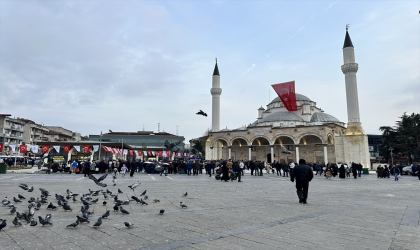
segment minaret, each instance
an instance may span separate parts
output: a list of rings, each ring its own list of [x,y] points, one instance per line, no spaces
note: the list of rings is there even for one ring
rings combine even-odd
[[[344,162],[349,163],[353,162],[362,164],[364,168],[370,168],[370,158],[368,144],[368,139],[367,135],[364,131],[360,120],[358,96],[357,81],[356,74],[358,70],[358,65],[355,61],[354,48],[348,32],[348,24],[346,27],[346,33],[343,48],[343,54],[344,64],[340,67],[345,77],[346,95],[347,103],[348,123],[343,140],[344,150]],[[337,159],[337,161],[341,161],[343,159]]]
[[[212,78],[212,87],[210,90],[212,97],[212,132],[216,132],[220,130],[220,96],[222,92],[222,90],[220,87],[220,76],[217,63],[217,59],[216,57],[216,62]]]
[[[357,81],[356,74],[358,70],[358,65],[355,61],[354,48],[348,32],[348,26],[346,26],[346,34],[344,43],[343,48],[343,55],[344,63],[341,67],[343,74],[345,74],[346,95],[347,103],[348,124],[355,123],[360,123],[359,106],[358,100]]]

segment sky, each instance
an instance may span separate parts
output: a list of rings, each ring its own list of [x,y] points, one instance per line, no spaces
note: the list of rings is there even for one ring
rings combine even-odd
[[[85,135],[111,131],[157,131],[160,123],[160,130],[175,134],[185,136],[186,140],[202,136],[211,126],[211,82],[216,57],[218,61],[222,90],[220,127],[234,129],[256,121],[257,109],[277,97],[270,85],[295,80],[296,92],[307,96],[326,112],[347,123],[347,114],[344,76],[340,69],[343,62],[342,48],[347,24],[354,47],[356,61],[359,65],[357,76],[361,122],[367,134],[380,134],[379,126],[393,126],[403,113],[420,113],[420,1],[218,1],[96,1],[0,0],[0,113],[28,119],[50,126],[60,126]],[[209,114],[208,118],[194,114],[200,109]]]

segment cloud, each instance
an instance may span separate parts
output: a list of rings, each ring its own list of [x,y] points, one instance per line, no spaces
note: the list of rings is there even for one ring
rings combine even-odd
[[[338,1],[336,1],[331,3],[323,10],[326,11],[333,7]]]
[[[249,71],[253,70],[256,66],[256,64],[251,64],[253,65],[249,68],[238,77],[236,79],[229,83],[231,84],[235,82],[243,76],[247,74]]]
[[[290,37],[289,40],[293,38],[300,32],[304,29],[305,29],[305,26],[302,26],[299,30]]]

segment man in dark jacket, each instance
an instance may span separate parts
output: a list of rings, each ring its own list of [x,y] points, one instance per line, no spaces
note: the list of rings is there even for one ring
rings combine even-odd
[[[238,182],[242,182],[241,179],[241,170],[239,165],[238,162],[234,162],[233,165],[233,173],[234,171],[238,179]]]
[[[299,203],[301,203],[306,204],[307,202],[309,183],[312,179],[313,177],[313,173],[312,169],[308,166],[307,167],[306,162],[303,158],[299,160],[299,165],[295,166],[292,171],[290,175],[292,183],[296,178],[296,184],[297,194],[299,198]]]
[[[85,176],[90,174],[90,170],[91,164],[89,160],[85,160],[87,161],[85,162],[83,168],[84,166],[84,177],[87,177]]]

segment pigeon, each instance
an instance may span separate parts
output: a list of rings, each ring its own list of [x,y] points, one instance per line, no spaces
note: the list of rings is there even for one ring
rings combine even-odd
[[[187,208],[187,205],[182,202],[180,202],[181,209],[182,208]]]
[[[102,216],[102,218],[107,218],[110,214],[110,210],[107,210]]]
[[[8,203],[8,198],[6,197],[2,200],[2,204],[5,205]]]
[[[147,194],[144,198],[145,200],[149,198],[148,197]]]
[[[27,212],[26,212],[21,215],[22,219],[23,219],[28,223],[30,223],[31,218],[32,220],[32,215],[31,215]],[[19,218],[18,215],[17,217]]]
[[[195,114],[200,115],[207,117],[207,115],[204,111],[200,110],[198,110],[200,111]]]
[[[28,190],[29,188],[27,184],[22,184],[24,183],[21,184],[18,186],[24,190]]]
[[[108,196],[106,194],[102,194],[104,195],[104,199],[108,199]]]
[[[16,216],[20,219],[22,219],[23,218],[21,214],[18,212],[16,212]]]
[[[100,226],[102,223],[102,219],[100,216],[97,221],[98,222],[94,222],[96,223],[92,226],[95,227],[96,227],[96,228]]]
[[[41,202],[38,202],[36,206],[36,208],[38,211],[41,206],[42,206]]]
[[[18,198],[21,199],[25,199],[25,197],[19,194],[18,193]]]
[[[45,221],[50,222],[50,221],[52,217],[52,215],[51,214],[47,214],[45,218]]]
[[[78,226],[79,222],[79,220],[75,220],[77,221],[71,224],[66,226],[67,228],[72,227],[74,228]]]
[[[49,196],[49,192],[46,190],[42,188],[39,188],[40,192],[41,190],[42,195],[47,196],[45,197]]]
[[[14,203],[13,205],[9,200],[9,203],[6,205],[10,207],[8,208],[10,208],[14,207]]]
[[[88,222],[86,223],[90,223],[91,222],[87,219],[83,217],[77,216],[77,220],[81,223]]]
[[[35,213],[35,206],[31,206],[29,209],[29,213],[32,217]]]
[[[28,190],[28,192],[32,192],[34,189],[33,185],[32,188],[31,186]]]
[[[111,194],[113,193],[107,189],[106,188],[106,193]]]
[[[82,214],[83,218],[88,219],[89,217],[89,213],[85,212],[83,213]]]
[[[67,204],[64,204],[63,207],[64,210],[67,211],[72,211],[71,207]]]
[[[188,195],[187,191],[184,195],[183,193],[183,196],[187,196]]]
[[[38,224],[37,221],[35,221],[32,217],[30,224],[30,226],[36,226]]]
[[[103,201],[103,205],[106,206],[107,204],[107,202],[105,201]]]
[[[17,199],[14,197],[13,196],[13,200],[15,203],[22,202],[21,200]]]
[[[76,195],[75,197],[74,195],[72,199],[74,203],[77,202],[76,197]]]
[[[123,193],[119,188],[118,189],[118,193]]]
[[[123,205],[129,205],[130,200],[125,200],[124,202],[123,200]]]
[[[3,220],[1,224],[0,225],[0,232],[5,226],[6,228],[7,222],[6,224],[6,220]]]
[[[124,223],[127,228],[131,228],[134,224],[133,224],[129,222],[124,222]]]
[[[114,201],[117,201],[118,199],[118,195],[117,195],[114,197]]]
[[[152,199],[153,202],[160,202],[160,200],[156,199]]]
[[[58,204],[59,206],[63,206],[63,202],[60,200],[58,200]]]
[[[22,225],[19,221],[17,217],[16,216],[12,223],[16,226],[22,226]]]
[[[89,175],[89,179],[93,180],[97,185],[102,187],[106,187],[107,185],[100,182],[102,181],[106,178],[108,174],[103,175],[99,178],[98,179],[92,175],[90,173]]]
[[[117,205],[116,204],[113,208],[114,211],[119,211],[119,206]]]
[[[161,209],[159,213],[161,214],[159,215],[163,215],[165,211],[166,210]]]
[[[128,214],[130,213],[121,206],[120,207],[120,211],[124,214]]]
[[[140,201],[141,205],[148,205],[148,203],[147,203],[141,199]]]
[[[147,190],[146,190],[139,196],[142,196],[146,194]]]
[[[134,191],[134,187],[135,188],[141,184],[142,183],[135,183],[129,186],[128,187]]]
[[[98,201],[99,199],[95,199],[95,200],[90,201],[93,203],[99,202]]]
[[[16,213],[16,207],[13,207],[10,211],[11,215],[12,214]]]
[[[130,197],[138,203],[141,202],[140,199],[139,200],[136,196],[132,196]]]

